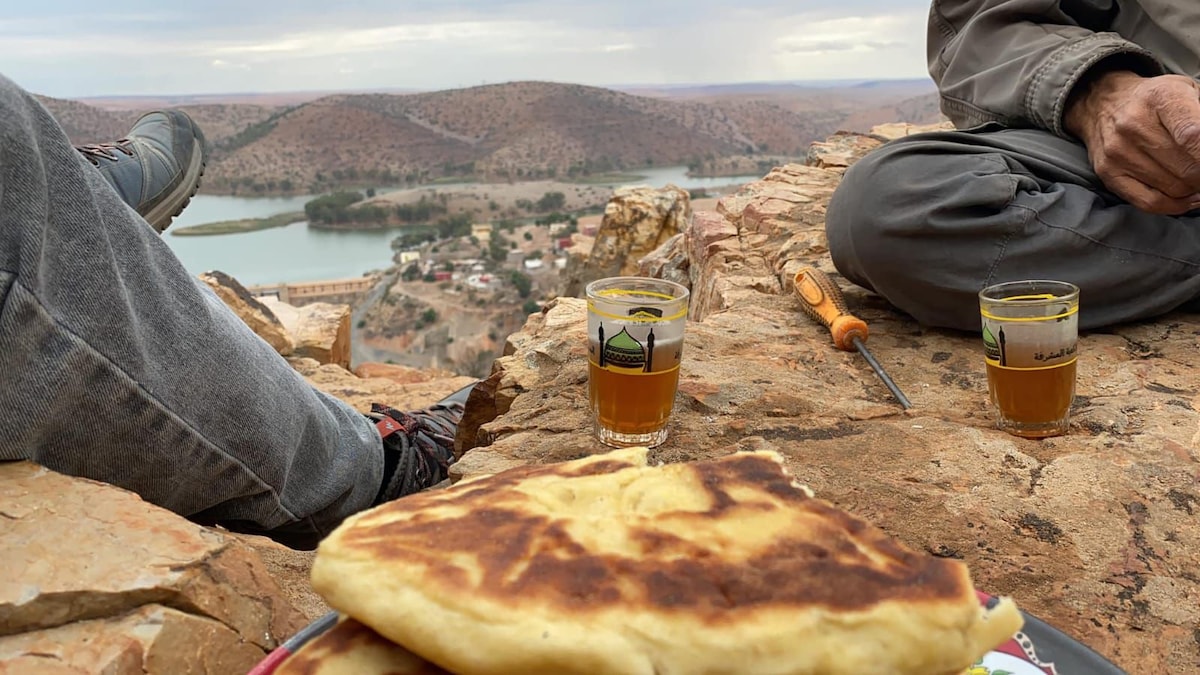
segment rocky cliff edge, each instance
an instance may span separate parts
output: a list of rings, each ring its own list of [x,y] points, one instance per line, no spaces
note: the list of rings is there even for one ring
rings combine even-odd
[[[1014,596],[1021,606],[1087,644],[1132,673],[1195,673],[1200,666],[1200,413],[1200,317],[1183,313],[1081,337],[1078,394],[1069,436],[1042,441],[1021,440],[993,429],[979,337],[924,328],[861,289],[843,283],[852,310],[871,324],[870,348],[916,406],[904,413],[860,356],[833,349],[828,332],[802,315],[787,281],[804,264],[832,272],[823,227],[826,204],[844,169],[887,138],[914,131],[902,125],[868,135],[841,134],[814,146],[806,165],[787,165],[720,201],[715,212],[697,212],[684,229],[640,262],[642,272],[688,283],[693,299],[671,437],[651,458],[668,462],[714,457],[741,449],[773,448],[785,456],[792,472],[821,496],[874,522],[917,549],[967,562],[980,589]],[[474,394],[457,444],[464,457],[453,469],[462,477],[522,464],[565,460],[603,451],[588,432],[584,301],[564,296],[550,305],[510,338],[491,378]],[[658,215],[670,228],[679,205]],[[653,241],[654,233],[642,232],[627,241]],[[655,208],[652,198],[630,211]],[[615,252],[605,248],[607,270]]]

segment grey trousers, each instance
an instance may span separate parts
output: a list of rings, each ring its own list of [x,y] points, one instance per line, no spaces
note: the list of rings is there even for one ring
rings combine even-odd
[[[0,77],[0,460],[28,459],[57,471],[107,482],[136,492],[146,500],[193,519],[266,534],[293,546],[309,547],[350,514],[370,506],[382,483],[383,453],[380,437],[370,422],[347,405],[314,389],[203,285],[189,275],[156,233],[118,197],[97,171],[74,150],[63,131],[42,106],[9,80]]]
[[[826,219],[829,248],[836,267],[846,278],[877,293],[925,325],[980,331],[977,293],[989,284],[1031,278],[1064,280],[1080,286],[1080,327],[1093,328],[1157,316],[1194,301],[1200,294],[1200,213],[1171,218],[1142,212],[1107,191],[1093,171],[1083,146],[1041,131],[995,128],[966,132],[938,132],[912,136],[884,145],[850,168],[831,201]]]

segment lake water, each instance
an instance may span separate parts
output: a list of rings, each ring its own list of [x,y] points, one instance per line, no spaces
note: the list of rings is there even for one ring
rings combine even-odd
[[[395,230],[375,231],[332,231],[310,228],[303,221],[285,227],[235,234],[208,236],[173,236],[168,229],[165,240],[189,271],[194,275],[211,269],[229,273],[245,285],[265,284],[361,276],[368,271],[389,267],[392,254],[389,243],[399,233]],[[220,221],[260,217],[300,210],[311,197],[261,198],[201,195],[193,198],[190,205],[172,224],[172,228]],[[646,178],[637,182],[659,187],[671,183],[686,189],[713,188],[757,180],[761,176],[747,176],[716,178],[689,178],[685,166],[637,170]]]

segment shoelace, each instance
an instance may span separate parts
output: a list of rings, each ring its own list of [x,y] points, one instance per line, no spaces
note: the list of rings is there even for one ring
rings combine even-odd
[[[464,404],[457,402],[447,404],[438,404],[425,409],[407,412],[410,416],[417,420],[421,431],[428,435],[432,440],[452,454],[454,438],[458,423],[463,414]]]
[[[94,165],[99,166],[99,159],[103,158],[112,161],[116,161],[120,158],[115,154],[118,151],[128,156],[133,156],[132,143],[129,139],[121,139],[117,141],[76,146],[77,150]]]
[[[447,404],[438,404],[425,409],[403,412],[377,404],[373,404],[371,417],[378,420],[389,418],[399,423],[400,430],[385,437],[384,441],[388,451],[398,453],[396,468],[381,491],[377,501],[387,501],[419,491],[432,486],[444,478],[453,459],[453,443],[457,425],[462,416],[464,408],[462,403],[454,402]]]

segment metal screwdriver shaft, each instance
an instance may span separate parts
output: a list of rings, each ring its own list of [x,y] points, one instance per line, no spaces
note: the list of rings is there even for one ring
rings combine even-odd
[[[910,402],[865,346],[869,331],[866,323],[849,312],[842,291],[824,272],[812,267],[805,267],[794,275],[794,288],[803,301],[802,308],[808,315],[829,329],[835,346],[845,351],[856,351],[860,353],[906,411],[912,407]]]
[[[912,407],[910,402],[890,377],[886,373],[878,362],[868,350],[858,337],[852,337],[852,343],[859,352],[906,411]]]

